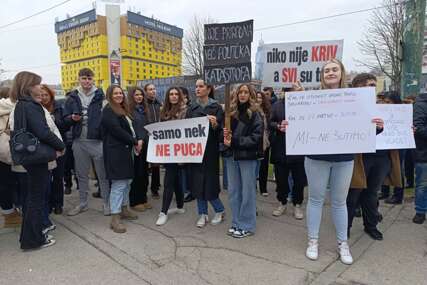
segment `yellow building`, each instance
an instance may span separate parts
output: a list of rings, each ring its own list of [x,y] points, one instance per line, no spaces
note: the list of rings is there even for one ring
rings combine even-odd
[[[116,65],[115,70],[120,72],[119,79],[123,88],[132,85],[136,85],[137,80],[160,78],[181,75],[182,51],[182,45],[183,29],[128,11],[126,15],[120,16],[120,35],[112,35],[108,28],[107,21],[107,16],[96,15],[96,10],[92,10],[66,20],[55,23],[55,30],[57,34],[60,50],[62,87],[66,92],[78,86],[78,71],[85,66],[91,68],[95,74],[95,84],[105,90],[113,80],[111,66]],[[121,47],[112,53],[108,45],[109,36],[121,42],[115,45]],[[111,54],[117,54],[119,58],[114,60]]]

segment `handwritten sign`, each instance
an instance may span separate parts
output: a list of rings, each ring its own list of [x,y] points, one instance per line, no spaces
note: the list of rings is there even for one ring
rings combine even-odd
[[[260,46],[257,54],[256,69],[262,74],[258,74],[262,79],[262,85],[275,88],[290,87],[294,83],[300,81],[302,85],[307,88],[316,88],[320,86],[320,76],[322,66],[329,60],[334,58],[341,59],[343,52],[343,40],[335,41],[300,42],[269,44]]]
[[[251,43],[253,39],[253,20],[242,22],[215,24],[209,24],[204,26],[205,43],[203,52],[204,60],[204,79],[207,84],[217,85],[218,84],[227,84],[249,82],[251,79],[252,70],[251,65]]]
[[[286,93],[286,118],[289,124],[286,133],[286,149],[288,155],[338,154],[351,153],[364,153],[375,152],[376,138],[376,127],[372,122],[375,112],[375,89],[371,87],[367,88],[357,88],[322,90],[317,90],[301,92],[292,92]]]
[[[413,108],[412,104],[377,104],[377,117],[384,119],[384,129],[381,134],[377,135],[376,146],[377,150],[396,149],[411,149],[415,148],[415,141],[412,129],[413,121]]]
[[[207,117],[201,117],[190,119],[168,121],[146,125],[145,127],[150,134],[147,153],[147,161],[153,163],[202,163],[204,153],[209,131],[209,121]]]

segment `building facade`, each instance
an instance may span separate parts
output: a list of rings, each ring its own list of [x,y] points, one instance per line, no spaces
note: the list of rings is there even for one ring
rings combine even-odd
[[[109,28],[108,19],[109,13],[105,16],[97,15],[95,9],[54,24],[57,35],[60,50],[62,87],[66,92],[78,86],[78,71],[84,67],[91,68],[95,74],[95,84],[105,90],[111,83],[120,83],[123,88],[134,85],[141,80],[169,77],[181,75],[182,55],[182,44],[183,30],[179,28],[139,14],[128,11],[125,15],[121,15],[117,21],[119,35],[111,34],[114,29]],[[113,46],[120,48],[111,50],[111,38],[109,43],[109,37],[120,41]]]

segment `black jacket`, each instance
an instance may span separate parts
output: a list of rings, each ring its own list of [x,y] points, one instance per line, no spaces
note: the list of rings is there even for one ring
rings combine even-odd
[[[415,129],[415,140],[416,144],[415,159],[418,162],[427,162],[427,93],[419,94],[414,105],[413,122]]]
[[[151,100],[147,98],[146,99],[146,105],[148,110],[145,110],[146,117],[147,121],[147,124],[150,124],[160,122],[160,109],[162,105],[157,99]]]
[[[101,123],[102,109],[103,101],[105,97],[102,89],[98,88],[95,92],[95,94],[89,106],[87,111],[88,117],[88,126],[87,139],[101,140]],[[83,110],[81,101],[78,94],[78,90],[74,90],[66,94],[67,98],[64,107],[64,121],[68,126],[72,126],[72,135],[73,139],[80,138],[81,133],[82,129],[82,121],[76,122],[71,119],[71,115],[76,114],[82,114]]]
[[[26,96],[23,98],[19,99],[16,105],[14,115],[14,130],[18,130],[24,127],[24,123],[22,113],[23,111],[25,113],[26,121],[26,129],[39,139],[43,143],[47,144],[57,151],[62,151],[65,147],[64,143],[49,129],[46,119],[45,112],[41,104],[33,100],[31,96]]]
[[[186,118],[193,118],[211,115],[216,116],[218,125],[214,130],[210,124],[209,128],[209,132],[203,159],[202,163],[194,164],[188,164],[188,169],[191,174],[191,178],[189,182],[190,189],[194,197],[205,200],[213,200],[218,198],[220,190],[219,177],[219,140],[224,113],[222,108],[214,99],[209,99],[209,102],[207,106],[203,107],[197,103],[196,99],[188,109],[187,112]]]
[[[136,136],[138,140],[143,140],[144,144],[149,142],[148,141],[148,134],[146,129],[145,128],[146,123],[147,125],[147,120],[145,111],[141,105],[141,107],[137,106],[134,111],[132,115],[133,115],[135,130]]]
[[[66,131],[67,133],[70,129],[70,127],[69,125],[65,123],[63,113],[63,106],[61,106],[59,102],[55,101],[54,104],[53,112],[51,114],[53,117],[55,124],[60,132],[63,139],[64,140],[66,140]]]
[[[304,160],[304,156],[290,156],[286,155],[286,133],[281,132],[277,129],[277,125],[286,119],[285,112],[285,99],[280,99],[273,104],[271,113],[270,118],[269,126],[271,135],[270,138],[271,155],[270,160],[272,164],[276,164],[291,163],[299,161]]]
[[[251,118],[247,119],[246,121],[237,119],[233,117],[230,123],[231,124],[232,138],[230,147],[224,147],[225,150],[223,154],[224,158],[225,157],[233,155],[234,160],[256,160],[263,156],[263,146],[264,124],[263,119],[260,113],[256,112],[252,114]],[[221,137],[223,138],[223,134]]]
[[[109,180],[115,180],[132,179],[134,176],[134,168],[132,155],[133,146],[137,144],[137,139],[133,137],[133,135],[127,119],[123,116],[117,115],[108,104],[103,110],[102,115],[103,143],[104,167],[105,165],[106,175]]]

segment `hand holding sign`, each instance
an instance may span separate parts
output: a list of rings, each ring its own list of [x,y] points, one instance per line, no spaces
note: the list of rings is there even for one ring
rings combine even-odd
[[[380,118],[374,118],[372,121],[372,123],[376,124],[376,128],[379,130],[382,130],[384,127],[384,121]]]
[[[214,129],[215,128],[217,127],[217,121],[216,117],[211,115],[207,115],[208,118],[210,123]]]
[[[232,135],[231,131],[230,131],[226,128],[223,129],[224,137],[224,145],[229,146],[231,145],[231,141]]]
[[[278,123],[278,127],[279,131],[284,132],[282,133],[286,132],[286,129],[288,125],[288,121],[286,120],[282,120],[282,121],[279,125]]]

